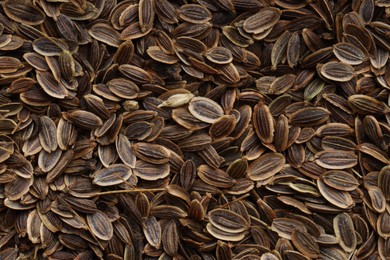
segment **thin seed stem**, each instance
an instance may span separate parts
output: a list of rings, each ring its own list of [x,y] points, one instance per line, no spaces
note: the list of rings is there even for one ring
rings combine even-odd
[[[119,190],[108,191],[102,192],[94,193],[95,196],[98,195],[118,194],[123,193],[142,192],[156,192],[163,191],[166,189],[164,188],[158,188],[150,189],[134,188],[136,189]]]

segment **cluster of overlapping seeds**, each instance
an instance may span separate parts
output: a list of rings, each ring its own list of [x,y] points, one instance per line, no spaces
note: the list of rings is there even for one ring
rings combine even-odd
[[[0,259],[176,259],[259,260],[298,259],[390,259],[390,177],[389,154],[390,128],[390,0],[71,0],[3,0],[0,9]]]

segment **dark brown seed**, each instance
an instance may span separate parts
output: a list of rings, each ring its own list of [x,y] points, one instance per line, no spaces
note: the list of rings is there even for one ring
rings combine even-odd
[[[75,111],[68,112],[64,112],[63,114],[64,118],[79,127],[90,130],[95,129],[102,125],[103,125],[103,123],[101,119],[93,113],[81,110],[73,110]]]
[[[352,108],[354,110],[359,113],[364,114],[384,114],[389,112],[390,108],[383,103],[383,102],[376,99],[367,95],[357,94],[358,95],[353,95],[348,98],[348,103]]]
[[[257,13],[251,16],[244,21],[243,27],[246,32],[249,33],[257,34],[262,32],[266,30],[276,24],[279,20],[281,15],[281,11],[278,9],[270,7],[265,7],[261,9]]]
[[[223,115],[223,110],[220,105],[210,99],[202,97],[193,97],[189,103],[188,109],[193,116],[202,121],[208,123],[213,123]]]
[[[104,168],[96,172],[93,177],[93,183],[100,186],[111,186],[119,184],[124,182],[131,177],[132,173],[132,169],[127,166],[122,164],[113,164],[106,168]]]
[[[261,156],[256,160],[249,165],[248,172],[248,176],[251,180],[256,181],[260,181],[265,180],[271,177],[280,171],[283,167],[285,163],[285,159],[283,155],[278,153],[268,153]]]
[[[225,209],[215,209],[209,212],[209,220],[212,225],[219,229],[229,233],[240,233],[248,229],[248,223],[243,217],[236,213],[232,211]]]
[[[313,126],[321,124],[328,120],[330,113],[327,109],[318,107],[315,108],[309,107],[305,108],[303,108],[293,113],[289,116],[289,120],[290,124],[298,126]]]
[[[182,5],[178,11],[178,17],[184,21],[187,22],[196,24],[199,23],[199,24],[207,22],[212,18],[211,12],[205,7],[201,5],[195,4],[184,4],[186,5]]]
[[[38,7],[34,5],[31,2],[21,1],[20,0],[14,1],[9,0],[4,3],[3,2],[3,7],[4,11],[8,17],[15,21],[23,24],[32,25],[38,25],[44,22],[45,17],[45,13],[42,12]]]
[[[357,243],[355,232],[355,231],[352,220],[348,213],[341,213],[334,218],[333,221],[334,230],[336,235],[340,240],[340,246],[347,252],[351,252],[355,250]]]
[[[252,119],[256,133],[260,140],[264,143],[272,143],[272,142],[274,138],[274,120],[271,114],[267,105],[258,103],[254,108],[253,117]]]
[[[291,239],[294,246],[304,255],[312,258],[316,258],[319,256],[320,250],[319,246],[313,237],[308,233],[304,231],[298,230],[300,229],[296,229],[292,232],[291,237]]]
[[[320,67],[320,71],[321,75],[327,79],[338,82],[345,82],[351,80],[354,76],[354,70],[352,66],[345,63],[339,62],[328,62]]]
[[[150,163],[157,164],[163,164],[169,161],[170,151],[166,148],[160,145],[145,143],[140,143],[133,144],[132,148],[135,155],[142,160],[143,160]]]
[[[353,206],[355,202],[353,201],[352,197],[349,192],[344,191],[340,191],[333,188],[332,188],[326,184],[320,179],[317,180],[317,185],[318,189],[324,198],[329,202],[337,207],[344,209],[345,209],[349,208]]]

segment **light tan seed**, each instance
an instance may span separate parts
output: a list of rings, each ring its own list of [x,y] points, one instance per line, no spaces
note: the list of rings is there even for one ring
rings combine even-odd
[[[40,233],[42,222],[38,214],[36,209],[35,209],[29,213],[27,219],[27,233],[28,237],[32,243],[37,244],[41,242]]]
[[[60,99],[64,99],[68,94],[69,93],[68,91],[62,83],[57,81],[54,77],[52,73],[48,72],[42,72],[36,71],[36,76],[37,80],[41,87],[46,93],[52,97]]]
[[[173,64],[177,63],[179,59],[175,56],[168,54],[167,54],[158,46],[152,46],[147,49],[148,56],[149,55],[153,60],[166,64]]]
[[[160,248],[162,236],[162,232],[161,227],[159,223],[154,216],[150,216],[145,220],[145,224],[143,228],[143,230],[145,237],[150,244],[151,245],[156,248]]]
[[[116,149],[119,157],[122,161],[123,163],[132,168],[134,168],[136,163],[136,158],[132,150],[130,141],[129,141],[127,137],[122,134],[119,134],[116,140]]]
[[[57,143],[61,150],[67,150],[68,148],[69,147],[75,143],[77,137],[77,133],[75,128],[73,124],[61,118],[58,123],[57,128],[56,135]]]
[[[4,190],[5,197],[13,201],[15,201],[19,200],[25,195],[28,193],[30,188],[33,183],[34,179],[33,177],[28,178],[24,178],[17,176],[14,181],[10,182],[5,185]]]
[[[62,154],[62,150],[58,149],[51,153],[49,153],[44,150],[43,150],[39,153],[38,160],[38,165],[40,169],[44,172],[48,172],[51,171],[58,162],[59,161]]]
[[[377,212],[380,213],[384,212],[386,208],[386,199],[381,189],[375,186],[368,186],[367,189],[369,197],[370,197],[371,203],[372,208]]]

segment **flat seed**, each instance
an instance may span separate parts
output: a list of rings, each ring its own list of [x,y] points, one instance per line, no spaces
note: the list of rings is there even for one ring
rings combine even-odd
[[[340,246],[347,252],[351,252],[356,249],[357,242],[356,238],[355,231],[351,217],[346,213],[342,213],[338,215],[333,219],[333,225],[336,236],[340,239]]]
[[[303,255],[308,256],[312,258],[316,258],[319,256],[320,250],[319,246],[315,240],[310,234],[304,231],[298,230],[300,229],[296,229],[292,232],[291,237],[291,239],[293,244]]]
[[[41,127],[41,131],[39,135],[40,142],[43,148],[46,152],[50,153],[56,150],[58,146],[56,135],[56,126],[53,120],[46,116],[42,116],[41,118],[40,116]]]
[[[279,153],[268,153],[261,156],[256,160],[249,165],[248,172],[248,176],[251,180],[256,181],[261,181],[270,178],[282,169],[285,163],[285,159],[283,155]]]
[[[209,220],[212,225],[226,232],[231,233],[239,233],[244,231],[248,229],[248,224],[244,218],[238,214],[226,209],[215,209],[209,212]]]
[[[321,176],[322,179],[324,183],[333,188],[343,191],[352,191],[356,189],[359,185],[359,183],[356,178],[352,175],[344,171],[334,170],[330,170],[332,171],[328,171]]]
[[[350,65],[358,65],[364,62],[366,59],[364,52],[353,45],[349,43],[338,43],[333,46],[333,51],[335,55],[340,61]]]
[[[278,9],[270,7],[266,7],[261,9],[260,8],[259,12],[251,16],[244,21],[243,27],[246,32],[249,33],[257,34],[262,32],[266,30],[276,24],[279,20],[281,15],[281,11]]]
[[[327,109],[322,108],[318,107],[314,108],[310,107],[306,107],[308,108],[303,108],[293,113],[289,116],[289,120],[290,124],[300,126],[313,126],[321,124],[328,120],[330,113]]]
[[[32,25],[38,25],[44,22],[45,17],[45,13],[44,13],[37,7],[29,2],[23,1],[18,1],[6,1],[3,5],[4,12],[5,12],[8,17],[15,21],[23,24]]]
[[[157,164],[163,164],[169,161],[169,158],[170,154],[169,150],[164,147],[160,145],[145,143],[140,143],[133,144],[132,148],[135,155],[142,160],[143,160],[150,163]]]
[[[79,127],[90,130],[97,128],[103,124],[102,120],[99,117],[92,113],[87,111],[79,110],[73,110],[75,111],[68,112],[64,112],[63,114],[64,118]]]
[[[100,186],[111,186],[119,184],[124,182],[131,177],[132,173],[132,169],[127,166],[122,164],[113,164],[106,168],[100,170],[95,173],[93,177],[93,183]]]
[[[357,163],[357,157],[353,152],[343,151],[333,151],[329,150],[331,151],[323,151],[316,154],[316,163],[321,166],[327,169],[335,169],[333,170],[345,169],[354,167]]]
[[[327,79],[332,80],[338,82],[345,82],[351,80],[354,76],[354,70],[352,66],[345,63],[339,62],[328,62],[320,67],[320,71],[321,75],[325,77]]]
[[[103,212],[99,211],[94,212],[96,213],[91,214],[87,214],[87,215],[86,219],[89,227],[95,236],[102,240],[106,241],[110,240],[113,235],[113,227],[107,216]]]
[[[218,119],[224,114],[222,107],[218,104],[212,100],[207,98],[201,97],[193,97],[189,103],[189,104],[188,108],[191,114],[196,118],[204,122],[209,123],[213,123]]]
[[[329,202],[334,205],[340,208],[345,209],[352,207],[354,204],[354,202],[349,192],[344,191],[340,191],[332,188],[324,183],[321,179],[317,179],[317,185],[318,189],[323,197]]]
[[[184,21],[187,22],[196,24],[199,23],[199,24],[207,22],[212,18],[211,12],[205,7],[201,5],[195,4],[184,4],[186,5],[182,5],[178,11],[178,17]]]
[[[274,120],[271,114],[267,105],[263,104],[257,104],[254,109],[252,121],[253,121],[254,126],[256,133],[260,140],[264,143],[272,143],[272,142],[274,138]]]

